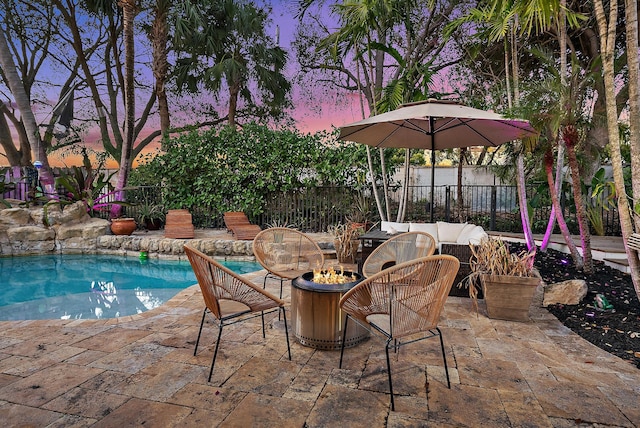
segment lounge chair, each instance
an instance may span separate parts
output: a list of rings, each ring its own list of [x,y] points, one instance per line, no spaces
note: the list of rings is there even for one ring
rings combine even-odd
[[[227,231],[231,233],[236,240],[253,240],[258,233],[262,230],[259,226],[251,223],[244,212],[226,212],[224,215],[224,220]]]

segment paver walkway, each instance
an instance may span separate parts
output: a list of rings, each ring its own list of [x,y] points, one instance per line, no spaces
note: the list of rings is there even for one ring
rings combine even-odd
[[[2,426],[67,427],[177,426],[264,427],[433,427],[509,427],[640,426],[640,369],[594,346],[567,329],[540,305],[540,295],[531,311],[531,322],[521,323],[487,319],[482,302],[477,315],[468,299],[449,297],[441,323],[452,380],[452,388],[447,390],[437,338],[405,346],[391,360],[397,411],[390,412],[383,343],[375,338],[346,351],[343,369],[338,369],[339,352],[314,350],[300,345],[292,338],[292,361],[287,360],[283,323],[272,316],[266,339],[262,338],[259,319],[226,327],[211,383],[206,382],[216,331],[209,322],[205,328],[197,357],[192,355],[204,303],[197,286],[189,287],[161,308],[136,316],[108,320],[0,322],[0,419]],[[270,292],[279,293],[279,281],[269,282]],[[248,275],[261,285],[263,272]]]

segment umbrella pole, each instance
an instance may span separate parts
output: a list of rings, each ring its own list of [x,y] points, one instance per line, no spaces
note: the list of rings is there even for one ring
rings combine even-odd
[[[433,223],[434,219],[434,191],[435,185],[434,187],[435,169],[435,150],[431,149],[431,191],[430,214],[430,222]]]
[[[435,120],[432,114],[429,118],[429,132],[431,136],[431,192],[430,215],[430,222],[433,223],[434,221],[434,207],[435,171],[435,158],[436,160],[435,151],[435,124]]]

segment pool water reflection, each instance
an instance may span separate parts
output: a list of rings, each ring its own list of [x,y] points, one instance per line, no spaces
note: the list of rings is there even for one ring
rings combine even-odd
[[[132,257],[101,255],[44,255],[0,258],[0,320],[69,319],[91,319],[110,318],[138,314],[159,307],[182,290],[197,283],[189,262],[152,259],[142,260]],[[261,269],[259,264],[252,262],[222,262],[234,271],[244,273]]]

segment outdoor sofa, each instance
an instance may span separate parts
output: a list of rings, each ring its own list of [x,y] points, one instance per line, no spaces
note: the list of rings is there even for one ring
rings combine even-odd
[[[460,268],[452,289],[452,293],[457,293],[455,286],[465,277],[470,273],[470,268],[469,261],[471,257],[471,250],[470,245],[478,245],[482,239],[488,236],[486,232],[481,226],[470,223],[452,223],[439,221],[434,223],[423,223],[409,222],[401,223],[395,222],[381,221],[381,230],[391,235],[401,232],[415,231],[428,233],[435,239],[436,249],[439,254],[446,254],[455,256],[460,262]]]

